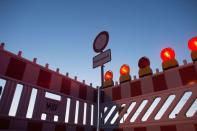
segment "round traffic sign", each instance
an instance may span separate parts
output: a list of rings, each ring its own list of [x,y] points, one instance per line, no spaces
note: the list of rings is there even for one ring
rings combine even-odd
[[[98,53],[103,51],[107,45],[109,40],[109,35],[107,31],[102,31],[104,32],[100,32],[95,39],[93,43],[93,47],[94,51]]]

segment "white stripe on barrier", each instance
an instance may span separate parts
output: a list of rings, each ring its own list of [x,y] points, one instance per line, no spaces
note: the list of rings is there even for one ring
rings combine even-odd
[[[116,107],[117,106],[113,106],[110,111],[107,115],[104,120],[104,124],[105,123],[107,122],[109,118],[112,114],[114,111]]]
[[[197,111],[197,97],[196,99],[192,105],[189,109],[186,114],[187,117],[193,117],[194,115]]]
[[[2,79],[0,79],[0,101],[4,90],[4,89],[6,82],[6,80]]]
[[[116,114],[114,116],[110,123],[110,124],[114,124],[118,117],[119,117],[119,112],[120,114],[119,109]],[[123,104],[122,103],[121,108],[125,107],[125,104]]]
[[[79,101],[77,99],[76,103],[76,107],[75,110],[76,108],[75,112],[75,116],[74,123],[77,124],[78,124],[78,118],[79,114],[78,116],[79,110]]]
[[[94,115],[94,105],[91,105],[91,127],[93,125],[93,121],[95,116]]]
[[[14,95],[11,106],[9,112],[9,116],[15,116],[18,108],[19,103],[21,96],[22,91],[23,89],[23,85],[19,84],[17,84]]]
[[[176,114],[177,116],[178,114],[185,104],[192,94],[192,92],[185,92],[184,94],[178,103],[169,116],[170,119],[176,118]]]
[[[148,100],[143,100],[141,104],[135,113],[130,120],[130,122],[134,122],[137,118],[138,116],[142,111],[148,102]]]
[[[157,120],[161,119],[161,118],[170,105],[172,103],[176,96],[174,95],[170,95],[165,102],[157,114],[154,119]]]
[[[45,93],[45,97],[51,99],[59,101],[61,101],[61,96],[53,93],[47,92]]]
[[[142,121],[147,121],[148,118],[156,107],[160,101],[162,99],[159,97],[157,98],[155,98],[155,99],[145,114],[142,119]]]
[[[33,88],[31,93],[30,100],[27,112],[26,117],[27,118],[32,118],[34,108],[35,104],[35,102],[37,94],[37,89]]]
[[[71,100],[70,98],[67,98],[67,104],[65,116],[65,122],[68,123],[69,119],[70,106]]]
[[[84,108],[83,121],[83,125],[86,125],[86,121],[87,113],[87,103],[84,103]]]
[[[124,123],[124,122],[133,109],[135,107],[136,103],[137,102],[132,102],[127,110],[127,111],[122,118],[121,117],[120,123]]]

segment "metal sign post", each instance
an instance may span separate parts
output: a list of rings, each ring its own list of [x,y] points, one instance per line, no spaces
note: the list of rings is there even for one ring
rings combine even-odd
[[[93,68],[95,68],[101,66],[101,87],[97,87],[98,93],[97,101],[98,111],[97,118],[98,116],[97,121],[97,131],[101,130],[99,129],[100,125],[100,88],[104,87],[103,86],[104,82],[104,64],[110,61],[111,61],[111,50],[109,49],[103,52],[103,51],[106,47],[108,43],[109,39],[109,35],[108,32],[104,31],[102,32],[100,32],[95,39],[93,44],[93,48],[96,53],[101,53],[97,55],[98,56],[93,57]]]
[[[2,90],[2,86],[0,86],[0,95],[1,97]]]

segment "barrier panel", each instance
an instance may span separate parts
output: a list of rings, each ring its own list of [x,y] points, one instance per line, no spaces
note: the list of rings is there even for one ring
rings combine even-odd
[[[100,110],[101,110],[101,120],[100,118],[101,127],[106,130],[127,130],[142,131],[151,130],[162,131],[167,129],[177,131],[175,130],[182,131],[186,129],[196,130],[197,116],[197,83],[196,85],[197,77],[197,63],[196,62],[187,64],[161,72],[156,72],[155,74],[125,82],[111,87],[105,88],[101,90],[101,102],[102,102]]]
[[[98,116],[94,114],[97,112],[97,90],[85,84],[85,82],[79,82],[76,78],[72,79],[59,73],[59,69],[55,72],[49,69],[48,64],[44,67],[36,64],[36,59],[32,62],[22,57],[20,51],[20,55],[16,55],[9,52],[1,49],[0,52],[0,84],[1,88],[0,99],[0,129],[6,129],[13,130],[11,129],[30,130],[63,130],[61,129],[70,130],[90,130],[95,129],[97,117]]]

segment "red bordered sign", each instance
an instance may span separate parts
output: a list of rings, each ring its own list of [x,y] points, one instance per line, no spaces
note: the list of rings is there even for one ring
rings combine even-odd
[[[108,32],[104,31],[102,32],[100,32],[95,39],[93,43],[93,48],[96,53],[102,52],[106,47],[108,43],[109,39],[109,35]]]

